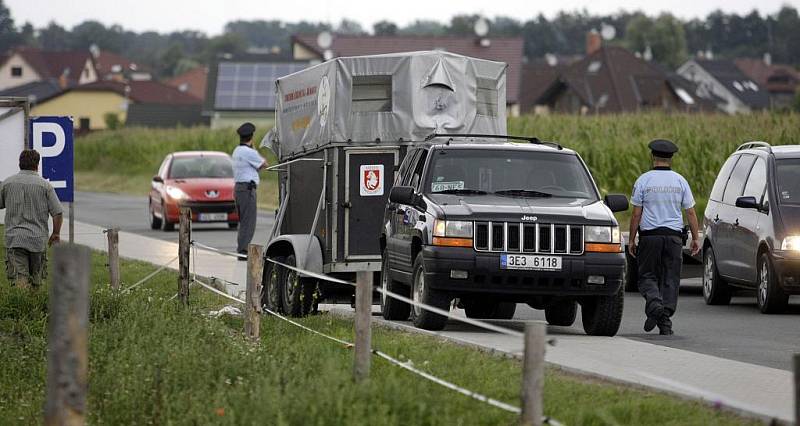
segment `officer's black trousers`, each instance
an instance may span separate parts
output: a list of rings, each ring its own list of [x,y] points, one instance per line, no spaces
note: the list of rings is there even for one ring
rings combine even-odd
[[[679,290],[682,261],[682,238],[677,236],[658,235],[640,236],[637,253],[639,279],[638,286],[640,292],[646,300],[645,312],[648,317],[654,317],[661,326],[672,326],[669,318],[676,311]]]
[[[239,217],[239,223],[237,239],[237,253],[246,253],[249,245],[251,242],[255,232],[257,216],[257,208],[256,189],[254,185],[250,186],[246,183],[236,183],[234,196]]]

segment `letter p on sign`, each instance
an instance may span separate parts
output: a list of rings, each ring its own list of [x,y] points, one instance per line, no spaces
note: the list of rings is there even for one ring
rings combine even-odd
[[[65,202],[72,202],[74,189],[73,150],[73,126],[71,117],[35,117],[30,119],[30,147],[38,152],[41,157],[39,168],[39,173],[53,185],[60,201]]]

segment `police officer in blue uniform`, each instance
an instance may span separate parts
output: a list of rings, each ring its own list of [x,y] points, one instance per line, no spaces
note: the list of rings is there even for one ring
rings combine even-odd
[[[255,131],[255,126],[248,122],[240,126],[237,130],[240,140],[240,145],[234,149],[232,156],[234,165],[235,200],[239,217],[239,223],[237,239],[237,253],[247,255],[247,248],[252,240],[255,231],[257,216],[257,200],[256,191],[260,181],[259,176],[259,171],[267,166],[266,161],[256,150],[253,146],[252,138]],[[238,260],[247,260],[244,256]]]
[[[628,249],[632,256],[637,257],[639,278],[638,284],[639,290],[646,301],[645,310],[647,318],[644,325],[645,331],[649,332],[658,326],[661,335],[673,335],[671,318],[676,309],[679,290],[682,261],[683,238],[685,234],[682,211],[685,210],[692,236],[691,251],[694,256],[700,251],[697,219],[694,207],[695,203],[689,184],[683,176],[671,170],[673,156],[679,148],[669,140],[658,139],[650,142],[649,147],[652,154],[653,169],[638,177],[633,189],[632,202],[634,208],[630,226]],[[637,232],[639,236],[638,248],[636,244]]]

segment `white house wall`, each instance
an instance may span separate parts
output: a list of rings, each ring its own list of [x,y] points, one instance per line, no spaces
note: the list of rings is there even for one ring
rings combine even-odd
[[[39,75],[19,54],[13,54],[0,68],[0,90],[4,90],[10,88],[19,86],[33,82],[40,81],[41,77]],[[22,68],[22,75],[18,77],[12,77],[12,69],[16,67]]]

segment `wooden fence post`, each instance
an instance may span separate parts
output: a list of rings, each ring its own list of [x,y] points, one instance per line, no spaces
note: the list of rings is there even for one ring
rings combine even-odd
[[[261,292],[263,268],[263,247],[255,244],[250,244],[248,247],[246,291],[245,317],[245,321],[244,325],[245,335],[255,341],[259,341],[260,337]]]
[[[355,323],[354,373],[354,377],[357,382],[363,381],[369,378],[371,357],[371,334],[372,296],[373,272],[369,271],[357,272],[356,289],[356,301],[355,306],[356,310]]]
[[[179,237],[179,276],[178,289],[179,299],[184,306],[188,306],[190,272],[190,256],[191,234],[191,210],[188,208],[180,208],[180,214]]]
[[[108,264],[111,288],[114,290],[119,290],[120,282],[119,244],[119,229],[117,228],[107,229],[108,249]]]
[[[86,396],[88,381],[88,292],[90,276],[90,250],[86,247],[69,244],[61,244],[53,248],[53,282],[50,288],[49,305],[46,398],[44,408],[44,422],[45,426],[56,425],[81,425],[85,424],[86,406]]]
[[[542,426],[543,412],[544,367],[546,336],[546,327],[544,323],[538,322],[526,323],[524,338],[523,378],[521,395],[522,401],[522,411],[520,423],[527,426]]]
[[[795,425],[800,426],[800,353],[794,355],[794,380],[795,402]]]

